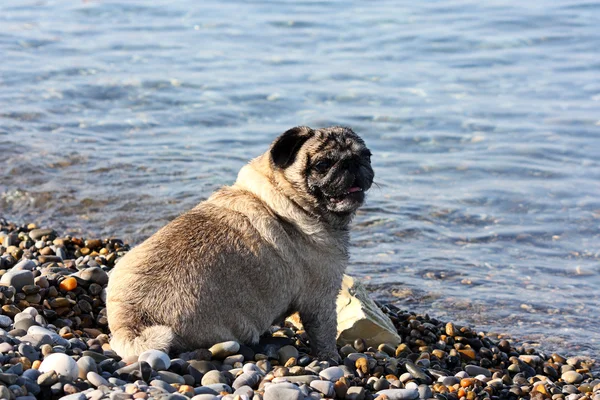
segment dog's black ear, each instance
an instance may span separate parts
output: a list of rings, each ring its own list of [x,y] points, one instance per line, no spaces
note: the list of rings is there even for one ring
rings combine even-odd
[[[298,152],[305,142],[314,135],[314,131],[308,127],[302,126],[301,126],[290,129],[284,133],[275,140],[271,147],[270,153],[273,164],[278,167],[284,169],[288,167],[293,163]]]

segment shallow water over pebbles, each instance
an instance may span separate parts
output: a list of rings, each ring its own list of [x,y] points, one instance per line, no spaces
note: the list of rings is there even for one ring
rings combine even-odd
[[[119,236],[135,244],[221,186],[234,180],[237,171],[248,159],[261,153],[277,134],[294,125],[348,124],[363,136],[373,151],[377,182],[354,226],[351,273],[366,280],[382,299],[398,301],[399,306],[501,332],[560,351],[599,354],[600,220],[600,50],[599,4],[581,1],[523,2],[391,2],[306,1],[296,2],[179,1],[153,5],[147,2],[7,1],[0,6],[0,215],[21,222],[33,221],[82,235]]]

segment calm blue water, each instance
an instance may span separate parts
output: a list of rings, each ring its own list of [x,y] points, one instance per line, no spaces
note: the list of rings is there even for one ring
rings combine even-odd
[[[381,299],[397,301],[402,307],[473,325],[482,330],[507,333],[518,339],[568,353],[600,354],[600,21],[600,2],[578,0],[566,1],[268,1],[44,1],[4,0],[0,3],[0,215],[19,222],[35,222],[84,235],[117,235],[136,244],[179,213],[193,206],[221,185],[233,182],[238,169],[249,159],[263,152],[274,137],[294,125],[325,126],[339,123],[353,127],[371,147],[379,188],[374,188],[354,227],[351,273],[363,278]]]

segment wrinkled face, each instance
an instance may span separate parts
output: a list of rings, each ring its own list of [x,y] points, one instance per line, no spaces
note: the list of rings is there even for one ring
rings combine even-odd
[[[305,194],[311,197],[312,203],[322,213],[332,214],[341,218],[350,217],[363,204],[365,197],[365,192],[371,187],[374,176],[370,161],[371,153],[361,138],[348,128],[335,127],[313,130],[306,127],[299,127],[286,132],[274,143],[271,152],[274,162],[278,167],[283,168],[286,176],[303,187]],[[278,143],[284,146],[285,151],[280,153],[277,148]]]

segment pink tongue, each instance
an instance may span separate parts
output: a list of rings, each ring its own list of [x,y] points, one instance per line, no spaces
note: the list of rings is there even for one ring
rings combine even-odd
[[[352,187],[349,189],[349,193],[353,193],[362,190],[358,187]]]

